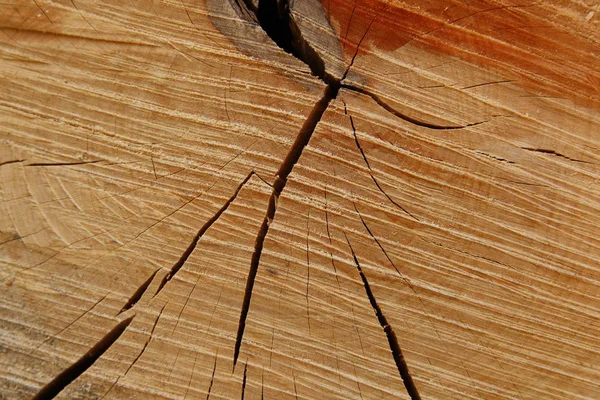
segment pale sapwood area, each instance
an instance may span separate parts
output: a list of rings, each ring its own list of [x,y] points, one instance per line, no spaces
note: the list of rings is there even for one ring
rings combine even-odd
[[[595,0],[516,1],[396,0],[20,0],[0,3],[0,399],[600,399],[600,70],[600,7]]]

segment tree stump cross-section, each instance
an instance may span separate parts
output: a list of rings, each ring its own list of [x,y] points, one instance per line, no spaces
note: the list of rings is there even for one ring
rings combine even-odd
[[[600,92],[598,5],[590,1],[531,2],[479,0],[475,2],[371,0],[188,0],[166,1],[25,0],[0,6],[0,399],[74,399],[288,399],[600,399],[600,245],[599,238]]]

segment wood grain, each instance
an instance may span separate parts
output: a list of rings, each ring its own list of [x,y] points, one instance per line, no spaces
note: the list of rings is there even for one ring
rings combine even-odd
[[[0,6],[0,398],[131,399],[372,399],[595,399],[600,397],[599,212],[600,117],[598,103],[599,8],[594,2],[558,0],[542,3],[499,1],[454,2],[298,0],[287,3],[266,0],[88,1],[22,0]]]

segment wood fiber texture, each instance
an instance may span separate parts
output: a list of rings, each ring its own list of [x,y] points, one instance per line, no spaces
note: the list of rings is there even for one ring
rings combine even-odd
[[[17,0],[0,4],[0,399],[77,399],[600,399],[600,6],[594,0],[530,2],[518,0],[436,1],[394,0]]]

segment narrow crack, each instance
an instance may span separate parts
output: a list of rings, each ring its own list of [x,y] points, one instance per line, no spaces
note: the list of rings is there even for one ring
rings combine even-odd
[[[362,44],[376,19],[378,18],[380,14],[386,6],[385,4],[383,7],[381,7],[369,24],[367,28],[361,38],[357,44],[356,49],[340,81],[344,81],[349,73],[357,57]],[[346,35],[345,39],[347,39],[347,36],[350,26],[356,7],[357,1],[355,0],[354,3],[354,7],[347,26]]]
[[[35,348],[35,350],[39,350],[42,346],[52,339],[59,338],[57,337],[74,325],[86,315],[91,312],[94,308],[108,297],[108,295],[113,293],[113,290],[105,295],[97,301],[89,308],[81,314],[74,320],[55,334],[45,339],[40,345]],[[31,355],[33,351],[28,354]]]
[[[119,312],[120,314],[127,310],[131,309],[141,298],[146,291],[157,274],[161,270],[159,268],[151,274],[147,280],[143,282],[128,300],[127,302]]]
[[[202,274],[198,274],[198,276],[192,288],[187,296],[185,301],[178,314],[175,325],[172,331],[171,332],[171,336],[173,335],[177,328],[181,320],[181,317],[183,312],[186,308],[190,300],[192,295],[196,288],[202,276]],[[217,305],[219,301],[218,299],[217,303]],[[211,322],[212,320],[212,315],[211,317]]]
[[[155,297],[164,287],[177,273],[183,266],[185,264],[196,247],[200,239],[204,234],[220,217],[229,207],[231,204],[237,197],[240,191],[255,173],[254,171],[251,171],[237,188],[235,192],[217,212],[202,226],[180,258],[171,268],[170,272],[163,278],[153,297]]]
[[[206,400],[209,400],[214,381],[215,373],[216,371],[218,354],[215,354],[214,364],[212,372],[211,378],[207,392],[207,395]]]
[[[8,165],[11,164],[16,163],[20,163],[26,161],[23,159],[17,159],[15,160],[11,160],[3,162],[0,162],[0,166]]]
[[[254,251],[252,255],[239,322],[234,352],[233,365],[236,365],[241,347],[248,313],[255,281],[261,257],[265,239],[269,230],[270,225],[275,217],[277,200],[285,188],[287,181],[289,175],[297,163],[323,115],[332,100],[337,96],[338,88],[335,86],[328,85],[325,90],[323,96],[315,104],[311,112],[305,121],[277,172],[272,186],[273,190],[269,198],[266,214],[260,227],[255,239]]]
[[[245,395],[245,391],[247,382],[247,368],[248,364],[246,363],[244,367],[243,379],[242,386],[241,400],[244,400]]]
[[[349,114],[345,107],[345,113],[349,117],[356,145],[361,154],[364,161],[369,171],[369,174],[376,186],[383,195],[393,204],[405,213],[416,221],[420,221],[419,219],[390,197],[383,189],[380,185],[377,179],[374,177],[372,169],[364,151],[361,146],[357,136],[356,129],[354,124],[353,117]]]
[[[513,161],[508,160],[491,154],[476,150],[474,150],[475,153],[480,154],[495,160],[506,163],[511,164],[515,164],[515,162]]]
[[[520,147],[524,150],[546,154],[552,155],[566,159],[573,162],[589,164],[593,164],[593,163],[586,161],[575,159],[555,151],[556,150],[540,148]]]
[[[393,108],[385,102],[376,94],[368,90],[368,89],[348,84],[341,83],[341,88],[369,96],[373,100],[386,111],[403,120],[418,126],[435,130],[456,130],[476,126],[484,123],[488,121],[482,121],[461,125],[439,125],[420,120],[409,116]]]
[[[295,399],[298,400],[298,395],[296,382],[294,370],[292,370],[293,383],[294,387]]]
[[[487,82],[476,84],[471,85],[460,88],[460,90],[465,90],[480,87],[490,85],[502,84],[507,83],[511,83],[516,81],[514,80],[501,80],[497,81]]]
[[[192,382],[195,375],[196,365],[197,367],[197,360],[198,356],[197,353],[194,357],[194,359],[192,369],[186,390],[183,400],[186,400],[189,392],[190,391]]]
[[[120,322],[91,348],[79,359],[73,364],[64,370],[51,381],[43,387],[33,396],[32,400],[45,400],[54,398],[68,385],[76,379],[92,366],[118,339],[130,324],[135,316],[133,316]]]
[[[310,253],[309,255],[310,249],[309,245],[310,227],[310,206],[307,215],[307,223],[306,227],[307,231],[306,240],[306,251],[307,273],[306,289],[305,293],[307,312],[307,318],[309,337],[311,336],[310,311],[310,297],[309,293],[310,285]]]
[[[341,288],[337,270],[334,259],[332,250],[333,246],[333,242],[331,236],[329,224],[328,202],[327,197],[327,187],[325,187],[324,195],[325,199],[325,212],[326,230],[330,246],[329,252],[330,254],[330,258],[333,269],[337,284],[339,289]]]
[[[373,239],[384,255],[398,274],[400,276],[416,295],[416,291],[411,283],[400,271],[396,266],[389,256],[386,251],[370,229],[356,205],[353,201],[353,206],[359,217],[363,226],[366,230],[372,239]]]
[[[408,394],[412,400],[420,400],[421,398],[410,373],[397,338],[393,329],[387,320],[376,300],[368,281],[361,267],[357,257],[348,238],[345,234],[346,240],[351,251],[354,262],[363,283],[367,296],[380,324],[386,335],[390,350],[392,353],[397,368]]]
[[[123,376],[127,375],[127,374],[130,370],[137,362],[144,353],[145,352],[153,337],[154,332],[166,305],[164,305],[160,311],[157,317],[154,322],[148,337],[142,349],[131,364],[129,366],[125,373],[124,372]]]
[[[264,366],[261,375],[261,400],[264,400]]]
[[[93,160],[91,161],[70,162],[56,163],[33,163],[27,164],[24,166],[29,167],[47,167],[66,166],[71,166],[82,165],[99,163],[100,162],[104,160]]]
[[[102,400],[109,394],[118,383],[121,378],[127,375],[132,367],[136,364],[139,359],[143,354],[152,339],[153,334],[164,309],[166,307],[166,303],[161,309],[157,317],[154,322],[148,337],[142,349],[133,361],[129,366],[123,375],[120,375],[110,387],[106,393],[105,393],[101,399]]]

